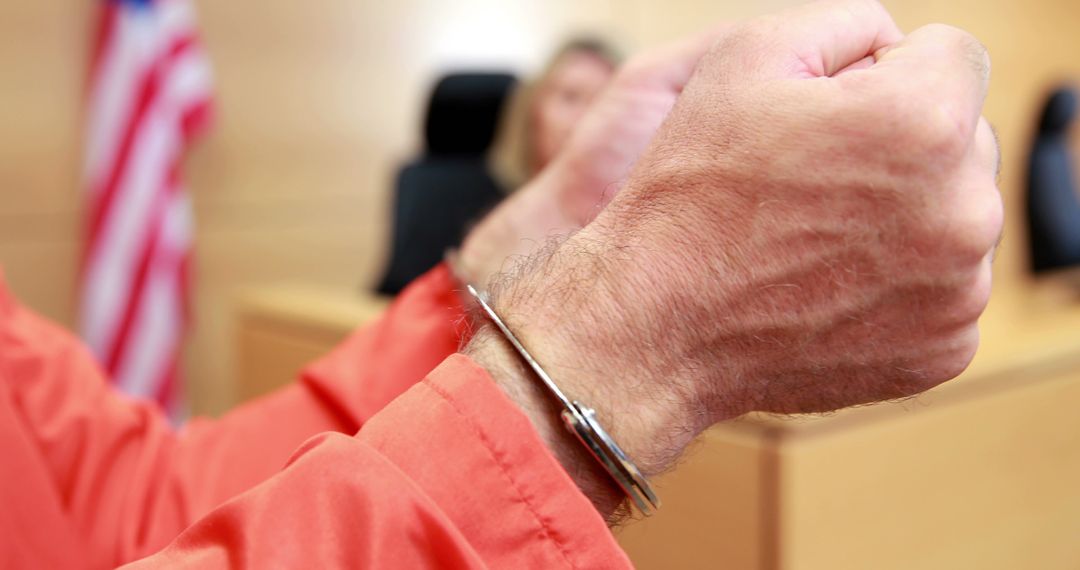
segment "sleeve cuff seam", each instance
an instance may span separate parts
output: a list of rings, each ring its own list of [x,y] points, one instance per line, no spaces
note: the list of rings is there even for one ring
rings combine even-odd
[[[545,539],[554,544],[561,557],[565,560],[570,567],[578,568],[573,562],[565,546],[556,538],[548,525],[532,503],[527,499],[510,470],[501,460],[492,443],[482,428],[467,414],[458,406],[452,395],[447,392],[426,377],[421,383],[447,402],[452,409],[460,416],[477,436],[491,458],[502,474],[506,478],[517,495],[519,502],[525,506],[541,529]]]

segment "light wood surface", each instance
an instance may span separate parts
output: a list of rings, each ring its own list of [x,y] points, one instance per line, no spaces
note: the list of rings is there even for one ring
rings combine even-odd
[[[1075,358],[1067,367],[1047,374],[1010,374],[992,379],[1001,384],[959,400],[928,403],[923,410],[805,437],[796,436],[780,444],[781,466],[776,494],[781,497],[776,526],[780,569],[933,569],[978,568],[986,570],[1028,568],[1071,570],[1080,566],[1080,449],[1080,365]]]
[[[777,537],[775,530],[777,455],[767,432],[752,426],[749,430],[737,422],[722,429],[714,429],[692,445],[690,452],[674,471],[655,479],[654,484],[662,503],[661,509],[651,518],[632,520],[614,531],[620,542],[638,569],[706,568],[739,569],[776,569]]]
[[[389,299],[363,294],[344,295],[336,291],[300,286],[279,285],[272,287],[251,289],[237,294],[236,327],[237,380],[233,396],[239,401],[245,401],[295,381],[302,366],[327,353],[329,349],[341,341],[361,323],[369,322],[385,309]]]

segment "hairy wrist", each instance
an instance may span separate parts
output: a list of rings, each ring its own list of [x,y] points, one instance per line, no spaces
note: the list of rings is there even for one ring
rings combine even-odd
[[[634,308],[621,305],[626,291],[619,252],[607,250],[611,240],[594,240],[587,231],[560,242],[552,242],[521,265],[517,273],[495,282],[492,303],[497,312],[569,397],[595,409],[600,422],[647,477],[658,474],[671,467],[692,439],[718,419],[706,409],[697,385],[680,383],[684,376],[667,361],[658,342],[635,335]],[[621,492],[580,443],[563,428],[556,400],[546,392],[501,336],[493,332],[479,334],[466,351],[491,373],[502,388],[528,414],[557,457],[604,516],[610,515],[623,500]]]

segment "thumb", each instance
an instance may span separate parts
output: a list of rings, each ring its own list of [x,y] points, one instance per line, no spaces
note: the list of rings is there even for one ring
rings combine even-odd
[[[680,92],[692,75],[702,57],[711,49],[713,45],[731,29],[731,25],[727,23],[719,23],[703,31],[643,52],[632,59],[620,70],[618,81]]]
[[[709,57],[710,61],[715,59],[722,68],[726,62],[735,62],[743,67],[734,71],[743,74],[781,76],[830,77],[849,67],[862,61],[876,52],[901,40],[904,36],[884,7],[875,0],[822,0],[750,21],[718,43]]]

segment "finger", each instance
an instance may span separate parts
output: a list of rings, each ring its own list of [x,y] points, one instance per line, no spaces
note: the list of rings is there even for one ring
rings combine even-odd
[[[721,23],[698,33],[644,52],[634,58],[620,71],[621,79],[639,84],[645,83],[679,92],[689,80],[701,59],[720,38],[731,28],[730,24]]]
[[[990,59],[984,46],[970,34],[949,26],[934,24],[919,29],[909,34],[901,41],[879,52],[878,63],[865,72],[878,77],[886,77],[895,83],[906,85],[932,97],[942,109],[950,113],[957,119],[965,137],[973,136],[978,125],[990,78]]]
[[[984,117],[980,117],[976,130],[974,150],[976,159],[985,172],[992,173],[996,180],[1000,175],[1002,158],[999,139],[996,131],[990,123]]]
[[[868,55],[862,59],[845,67],[832,75],[835,77],[847,73],[864,69],[867,69],[871,67],[877,62],[873,55]]]
[[[996,134],[989,122],[984,118],[979,118],[974,138],[968,146],[968,155],[965,168],[968,173],[969,183],[956,186],[950,193],[957,202],[956,207],[964,208],[966,204],[987,199],[986,195],[993,199],[998,199],[997,179],[1000,171],[1001,155]]]
[[[1000,242],[1003,230],[1004,212],[1002,198],[994,183],[974,175],[966,182],[969,186],[956,193],[944,207],[950,209],[954,232],[950,245],[956,248],[957,260],[963,263],[974,262],[987,256],[993,257],[993,253]]]
[[[963,285],[957,293],[960,297],[950,305],[950,314],[944,315],[947,322],[954,326],[967,327],[976,322],[985,311],[990,301],[992,289],[993,274],[992,270],[993,256],[989,254],[980,260],[964,278]]]
[[[957,202],[955,207],[968,211],[968,218],[973,229],[971,237],[977,252],[991,251],[988,255],[992,257],[1001,237],[1003,221],[1003,207],[1002,200],[996,181],[1000,167],[1001,156],[996,134],[987,120],[980,117],[971,149],[971,156],[968,163],[972,173],[967,184],[958,189],[955,196]]]
[[[753,21],[742,29],[740,39],[752,38],[745,46],[757,53],[752,54],[755,68],[760,72],[787,75],[793,74],[814,77],[831,76],[884,48],[901,40],[904,36],[883,6],[875,0],[826,0],[805,5]]]

